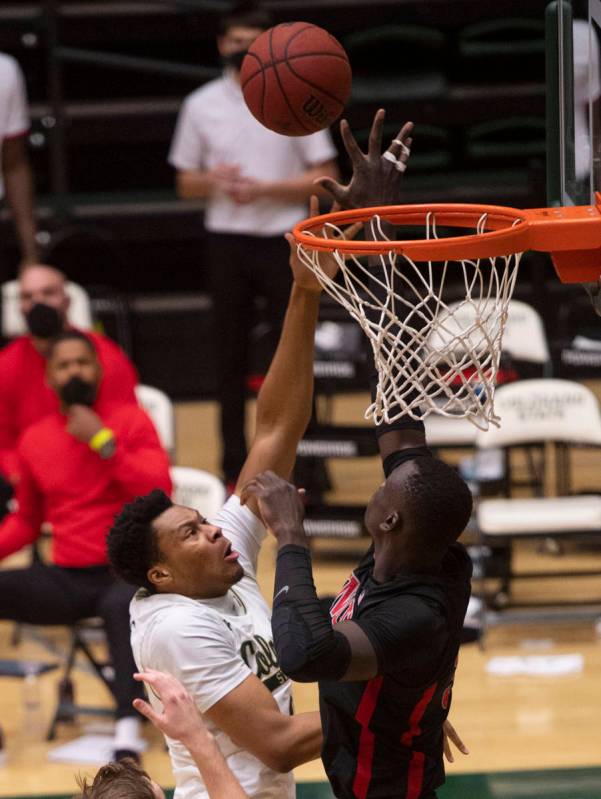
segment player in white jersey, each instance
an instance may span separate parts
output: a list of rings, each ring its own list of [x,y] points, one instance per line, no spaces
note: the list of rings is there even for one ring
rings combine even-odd
[[[257,557],[266,533],[255,501],[241,507],[238,496],[240,487],[266,468],[287,477],[293,468],[297,446],[311,414],[314,335],[319,305],[320,285],[299,263],[292,245],[291,264],[295,279],[278,348],[258,398],[256,436],[238,482],[236,492],[210,523],[193,510],[174,504],[159,490],[126,506],[108,536],[109,559],[121,577],[142,587],[131,604],[132,646],[138,668],[165,671],[177,677],[190,692],[235,776],[249,796],[264,799],[283,799],[295,796],[291,768],[319,756],[322,738],[318,713],[292,715],[290,682],[280,670],[272,640],[269,608],[261,595],[256,580]],[[176,785],[175,799],[205,799],[208,795],[191,757],[183,745],[168,738]],[[151,695],[150,702],[158,706],[157,698]]]

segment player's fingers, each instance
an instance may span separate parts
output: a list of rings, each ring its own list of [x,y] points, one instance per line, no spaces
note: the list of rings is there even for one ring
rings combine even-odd
[[[289,246],[290,250],[290,256],[296,255],[296,241],[292,233],[285,233],[284,236]]]
[[[342,119],[340,125],[340,133],[346,150],[353,164],[359,163],[366,157],[357,143],[355,138],[346,119]]]
[[[454,762],[454,759],[450,745],[449,740],[446,734],[443,735],[444,747],[444,755],[448,762]]]
[[[319,215],[319,199],[316,194],[312,194],[310,198],[309,206],[310,212],[310,216],[311,218]]]
[[[409,138],[413,131],[414,126],[413,122],[409,121],[403,125],[397,134],[395,138],[406,143],[406,140]]]
[[[327,177],[324,177],[315,179],[314,183],[320,185],[331,194],[335,201],[342,205],[346,192],[346,188],[331,178]]]
[[[356,222],[346,228],[342,232],[342,238],[346,240],[353,240],[357,234],[363,227],[363,222]]]
[[[467,747],[463,742],[461,738],[449,720],[447,719],[445,722],[445,734],[462,753],[468,755],[469,751]]]
[[[381,156],[381,147],[382,133],[385,116],[385,109],[379,109],[376,113],[371,128],[368,141],[368,158],[377,159]]]
[[[160,721],[160,717],[148,703],[141,699],[135,698],[132,703],[135,709],[144,716],[149,719],[152,723],[156,725]]]
[[[408,160],[410,154],[410,150],[412,139],[410,135],[413,129],[413,125],[412,121],[404,124],[390,144],[388,150],[393,156],[404,163]]]

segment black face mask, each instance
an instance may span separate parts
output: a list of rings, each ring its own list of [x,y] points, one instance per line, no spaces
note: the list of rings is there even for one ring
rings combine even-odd
[[[96,386],[83,380],[79,376],[74,376],[64,385],[59,390],[59,395],[64,405],[69,406],[77,404],[85,405],[92,408],[96,395]]]
[[[248,52],[248,48],[225,55],[221,56],[222,62],[225,67],[233,69],[239,72],[241,69],[243,61]]]
[[[25,316],[26,322],[30,333],[35,337],[43,339],[49,339],[57,335],[61,332],[63,325],[63,321],[58,311],[54,308],[41,303],[36,303]]]

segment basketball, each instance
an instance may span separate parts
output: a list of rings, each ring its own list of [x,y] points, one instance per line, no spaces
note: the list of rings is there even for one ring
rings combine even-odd
[[[341,114],[349,97],[351,85],[351,70],[347,55],[339,42],[323,28],[304,22],[281,23],[262,33],[252,44],[243,62],[240,75],[242,91],[248,108],[258,121],[275,132],[290,136],[303,136],[330,126]]]

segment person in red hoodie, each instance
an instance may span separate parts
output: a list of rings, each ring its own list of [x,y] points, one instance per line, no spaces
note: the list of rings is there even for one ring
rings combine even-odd
[[[51,339],[62,331],[70,329],[67,317],[69,298],[65,288],[65,276],[55,268],[43,265],[32,265],[24,269],[19,280],[21,310],[25,318],[29,333],[14,340],[0,351],[0,475],[13,486],[18,482],[16,447],[20,435],[29,426],[51,412],[59,411],[59,402],[56,394],[46,382],[46,361]],[[95,347],[102,370],[102,377],[97,391],[96,406],[101,415],[114,403],[136,402],[134,390],[137,380],[135,369],[123,351],[107,337],[91,332],[87,334]]]
[[[111,659],[115,671],[114,690],[117,706],[115,758],[139,751],[139,720],[132,708],[132,700],[142,694],[132,675],[136,669],[131,650],[128,606],[136,589],[115,577],[108,564],[105,539],[114,517],[126,502],[157,487],[171,493],[169,462],[149,416],[133,402],[115,402],[103,409],[99,400],[103,370],[92,339],[79,331],[63,332],[48,344],[46,379],[57,400],[57,408],[27,428],[19,440],[16,452],[19,479],[16,489],[16,509],[0,523],[0,558],[5,558],[37,540],[43,521],[52,527],[51,564],[35,562],[28,569],[0,570],[0,618],[38,625],[72,624],[83,618],[100,616],[105,624]]]

